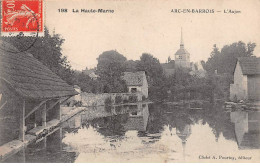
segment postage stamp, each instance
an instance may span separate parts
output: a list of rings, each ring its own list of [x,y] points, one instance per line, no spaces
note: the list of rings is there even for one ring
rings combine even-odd
[[[1,6],[2,9],[1,14],[1,36],[15,36],[19,35],[28,36],[43,36],[44,34],[44,23],[43,0],[3,0]]]

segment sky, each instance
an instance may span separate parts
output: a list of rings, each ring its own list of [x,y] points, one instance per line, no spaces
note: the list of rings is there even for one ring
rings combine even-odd
[[[123,55],[129,60],[138,60],[143,53],[149,53],[160,60],[161,64],[165,62],[169,56],[174,60],[174,55],[180,46],[181,26],[183,30],[183,36],[185,48],[189,51],[192,62],[197,62],[203,60],[207,60],[215,43],[220,49],[224,45],[239,41],[247,42],[255,42],[257,45],[254,52],[256,56],[260,56],[260,0],[156,0],[46,0],[45,5],[46,12],[45,19],[45,23],[51,32],[55,29],[55,33],[60,34],[65,40],[62,49],[63,55],[67,56],[73,69],[81,70],[94,67],[98,64],[96,59],[102,52],[110,50],[116,50]],[[171,9],[213,9],[221,12],[209,13],[172,13]],[[73,13],[71,9],[109,9],[114,10],[114,13]],[[241,11],[241,13],[233,14],[229,14],[222,12],[226,9]],[[57,9],[68,9],[68,13],[60,13]]]

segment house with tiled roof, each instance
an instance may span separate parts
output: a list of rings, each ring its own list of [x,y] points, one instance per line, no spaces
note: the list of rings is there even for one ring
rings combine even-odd
[[[143,71],[139,71],[137,72],[124,72],[123,79],[124,80],[125,80],[128,90],[129,93],[140,93],[147,98],[148,96],[148,84],[145,72]]]
[[[40,62],[30,54],[26,52],[21,52],[11,45],[0,40],[0,97],[1,95],[0,104],[0,145],[13,140],[18,139],[22,141],[26,141],[25,133],[29,133],[32,129],[32,134],[39,129],[45,129],[51,124],[58,123],[61,117],[60,108],[60,103],[74,95],[78,94],[75,90],[47,67]]]
[[[253,56],[251,57],[242,57],[238,58],[236,64],[234,72],[234,83],[230,85],[230,99],[233,100],[260,100],[260,58],[258,58]]]

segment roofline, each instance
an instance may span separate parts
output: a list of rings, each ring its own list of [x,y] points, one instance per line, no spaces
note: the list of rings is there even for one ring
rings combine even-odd
[[[186,55],[189,54],[190,56],[190,53],[189,52],[182,54],[177,54],[178,51],[178,49],[174,55]],[[186,51],[187,51],[187,50],[186,49]]]
[[[232,74],[234,75],[238,61],[240,60],[237,58],[234,69],[233,70]],[[244,76],[243,72],[242,73]],[[241,66],[240,65],[240,67],[241,67]],[[242,71],[242,68],[241,69]]]
[[[7,83],[7,84],[10,88],[14,90],[14,92],[20,96],[22,95],[14,88],[14,87],[9,81],[2,77],[0,77],[0,83],[1,81],[2,80]]]
[[[232,73],[234,75],[236,68],[237,64],[239,63],[239,65],[241,69],[242,75],[246,75],[244,76],[251,75],[260,75],[260,74],[244,74],[242,68],[241,64],[238,62],[240,62],[241,57],[238,57],[236,61],[236,63]]]
[[[2,77],[0,77],[0,80],[2,80],[8,84],[15,92],[16,93],[20,96],[28,99],[40,100],[41,99],[55,99],[63,97],[69,97],[69,96],[71,97],[75,95],[80,94],[78,92],[74,90],[74,92],[77,92],[74,94],[69,95],[65,95],[54,97],[42,97],[38,98],[30,97],[21,93],[16,90],[16,89],[9,81]]]

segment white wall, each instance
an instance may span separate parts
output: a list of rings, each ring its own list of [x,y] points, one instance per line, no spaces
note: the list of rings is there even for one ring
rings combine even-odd
[[[137,90],[137,92],[141,92],[143,96],[144,95],[147,99],[148,97],[148,84],[146,79],[144,77],[143,84],[142,86],[128,86],[128,92],[131,93],[131,89],[134,88],[138,89]]]
[[[248,82],[248,80],[246,75],[243,75],[241,67],[239,63],[240,62],[238,62],[235,69],[234,76],[234,84],[231,84],[230,87],[230,99],[234,101],[235,95],[238,100],[244,100],[248,99],[247,80]]]

